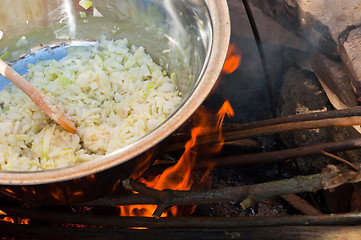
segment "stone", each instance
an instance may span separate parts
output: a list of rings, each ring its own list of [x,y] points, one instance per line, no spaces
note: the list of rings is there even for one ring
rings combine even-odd
[[[318,82],[317,79],[307,76],[301,70],[294,68],[290,68],[285,73],[283,77],[283,84],[280,95],[279,108],[279,114],[281,117],[286,116],[304,114],[315,112],[330,110],[333,108],[332,107],[328,100],[326,95],[322,88]],[[280,136],[284,143],[288,148],[292,148],[305,146],[333,141],[333,136],[329,129],[313,129],[311,130],[292,132],[280,134]],[[326,157],[318,155],[296,159],[297,164],[300,174],[313,174],[318,173],[329,164],[333,162],[333,161]]]
[[[340,35],[350,26],[355,26],[361,23],[361,2],[357,0],[274,0],[270,1],[258,0],[251,0],[249,1],[258,7],[269,16],[275,20],[284,27],[295,34],[328,57],[332,58],[336,58],[339,56],[338,47],[338,40]]]
[[[271,44],[288,48],[307,52],[311,51],[310,47],[293,33],[286,29],[270,17],[263,13],[263,11],[254,5],[250,4],[257,26],[262,42],[266,44]],[[254,37],[247,14],[243,5],[242,1],[236,0],[227,0],[230,9],[232,33],[233,35],[240,36],[245,38],[254,39]]]
[[[290,68],[283,76],[284,80],[280,95],[279,110],[279,115],[284,116],[295,115],[319,111],[333,110],[328,98],[316,78],[306,74],[301,70],[294,68]],[[288,148],[300,147],[314,144],[330,142],[337,142],[352,138],[359,138],[361,133],[353,127],[333,127],[335,128],[317,129],[280,134],[281,139]],[[313,174],[319,172],[329,164],[335,164],[336,162],[323,156],[314,156],[299,158],[296,161],[301,174]],[[333,76],[334,79],[340,78],[332,84],[335,84],[345,76],[342,72],[342,67],[338,64],[328,60],[321,56],[312,60],[318,59],[319,68],[326,67],[322,70],[326,72],[329,70],[328,76]],[[352,162],[360,162],[361,158],[361,150],[351,150],[353,151],[338,152],[337,155]],[[323,74],[319,69],[315,71]],[[356,100],[353,97],[353,102]]]

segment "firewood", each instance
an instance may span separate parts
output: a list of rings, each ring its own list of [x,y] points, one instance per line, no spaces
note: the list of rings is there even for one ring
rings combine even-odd
[[[349,31],[345,32],[343,36],[340,39],[340,48],[341,58],[344,65],[347,73],[351,81],[352,85],[355,90],[357,97],[361,97],[361,68],[360,70],[361,58],[360,56],[361,52],[361,28],[356,28]]]

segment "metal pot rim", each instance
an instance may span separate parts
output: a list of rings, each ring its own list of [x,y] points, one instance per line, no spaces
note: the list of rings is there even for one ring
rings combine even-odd
[[[0,171],[0,184],[11,185],[31,185],[52,183],[74,179],[97,173],[128,161],[149,149],[164,139],[177,129],[181,124],[185,122],[202,103],[215,84],[225,61],[229,44],[230,36],[230,22],[228,6],[226,1],[212,0],[206,0],[212,21],[212,26],[213,30],[212,37],[212,44],[210,54],[206,62],[207,66],[200,77],[198,84],[188,98],[175,114],[158,128],[134,143],[117,151],[94,160],[69,167],[51,170],[32,172],[12,172]]]

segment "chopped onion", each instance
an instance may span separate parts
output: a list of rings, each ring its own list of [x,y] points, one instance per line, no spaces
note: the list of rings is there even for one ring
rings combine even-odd
[[[81,6],[86,10],[91,7],[93,3],[91,2],[93,1],[87,0],[80,0],[79,3],[80,7]]]
[[[81,18],[86,18],[87,16],[88,15],[84,12],[79,12]]]
[[[175,73],[168,75],[145,51],[143,47],[129,46],[127,39],[109,41],[103,38],[93,46],[71,47],[67,49],[67,55],[59,61],[51,60],[41,61],[34,64],[28,64],[28,72],[25,77],[33,84],[40,89],[50,98],[54,98],[61,107],[65,109],[77,127],[77,134],[71,134],[56,124],[45,114],[20,90],[12,85],[0,91],[0,170],[23,171],[35,171],[65,167],[97,158],[133,143],[157,127],[174,112],[181,101],[181,93],[177,90]],[[7,49],[3,49],[3,56],[8,53]]]
[[[93,11],[93,16],[96,17],[103,17],[103,16],[94,6]]]
[[[15,47],[18,48],[24,47],[28,45],[28,42],[25,36],[23,36],[19,38],[14,44]]]

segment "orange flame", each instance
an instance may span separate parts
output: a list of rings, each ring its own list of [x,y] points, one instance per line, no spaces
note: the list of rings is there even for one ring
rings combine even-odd
[[[232,43],[231,43],[228,50],[225,62],[222,69],[221,73],[210,94],[212,94],[217,88],[224,75],[228,75],[232,73],[239,67],[241,63],[242,57],[241,51],[239,49],[236,44]]]
[[[14,221],[11,217],[7,217],[7,216],[3,218],[2,221],[13,223],[14,223]]]
[[[233,117],[234,115],[234,111],[229,102],[230,101],[226,101],[218,112],[217,115],[219,118],[218,117],[218,122],[217,124],[218,128],[221,128],[221,124],[223,123],[225,115],[227,115],[229,117]]]
[[[217,117],[218,115],[217,129],[220,129],[219,134],[219,150],[218,150],[219,152],[222,148],[224,141],[223,135],[221,129],[222,131],[222,124],[224,120],[226,114],[229,117],[233,117],[234,115],[234,111],[229,102],[230,101],[225,101],[223,105],[219,111],[218,110]]]
[[[25,225],[29,224],[30,219],[26,218],[19,218],[19,222],[18,220],[19,224],[24,224]]]
[[[14,224],[15,222],[13,218],[6,216],[7,215],[6,213],[1,210],[0,211],[0,215],[5,215],[5,216],[2,220],[1,218],[0,221],[9,222]],[[30,219],[26,218],[17,218],[17,219],[16,223],[19,224],[29,224]]]
[[[222,72],[226,74],[230,74],[234,72],[239,66],[241,62],[242,56],[240,51],[236,45],[237,44],[230,44],[227,55],[225,63],[223,67]]]
[[[196,144],[198,137],[218,132],[219,136],[219,144],[211,152],[221,151],[224,140],[222,136],[222,131],[221,126],[223,122],[225,115],[233,116],[234,112],[229,102],[227,100],[217,114],[218,119],[216,128],[211,125],[209,119],[210,115],[203,109],[199,109],[194,116],[198,123],[191,131],[191,139],[186,144],[184,153],[175,165],[165,170],[162,174],[155,177],[154,179],[150,180],[141,179],[140,182],[151,188],[159,190],[169,189],[176,190],[189,190],[191,187],[193,182],[191,178],[191,173],[196,161],[198,147]],[[133,205],[129,206],[119,206],[121,216],[142,216],[151,217],[156,208],[154,205]],[[176,216],[181,214],[179,207],[176,206],[171,208],[161,216],[165,217],[169,215]],[[194,211],[196,206],[193,206],[190,210],[186,211],[190,214]],[[204,174],[209,174],[210,170],[209,170]]]

